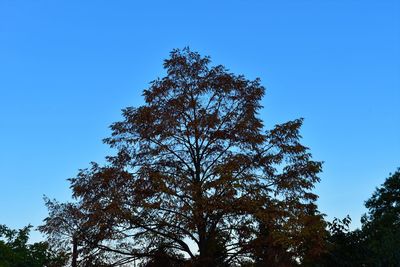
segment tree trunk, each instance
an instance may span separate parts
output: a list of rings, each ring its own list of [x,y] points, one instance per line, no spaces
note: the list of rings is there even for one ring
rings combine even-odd
[[[78,245],[78,241],[76,237],[74,235],[72,242],[73,246],[72,255],[72,259],[71,266],[73,267],[77,267],[77,263],[78,253],[77,249]]]

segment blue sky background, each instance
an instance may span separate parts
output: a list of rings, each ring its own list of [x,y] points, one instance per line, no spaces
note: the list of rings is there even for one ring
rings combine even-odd
[[[188,46],[205,55],[210,55],[214,63],[223,64],[233,72],[252,78],[260,77],[267,90],[261,114],[267,127],[303,116],[306,120],[302,132],[304,143],[310,147],[315,159],[324,161],[324,171],[321,175],[322,181],[316,188],[320,210],[328,215],[328,219],[350,215],[353,219],[353,227],[358,227],[360,217],[365,211],[363,203],[383,180],[400,165],[400,1],[335,0],[249,1],[139,1],[50,1],[0,0],[0,223],[16,228],[29,224],[39,225],[47,213],[42,198],[43,194],[64,201],[71,197],[66,179],[75,175],[79,168],[87,167],[90,161],[101,161],[111,151],[100,141],[111,133],[107,126],[121,118],[120,109],[129,106],[137,106],[143,103],[141,93],[152,79],[163,75],[162,62],[173,48]],[[40,234],[33,233],[33,240],[40,240]]]

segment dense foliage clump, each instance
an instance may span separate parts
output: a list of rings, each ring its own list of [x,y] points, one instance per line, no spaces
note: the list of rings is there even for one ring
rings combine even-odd
[[[13,230],[4,225],[0,225],[0,267],[42,267],[46,266],[51,267],[60,267],[65,265],[68,258],[65,254],[56,252],[50,249],[48,242],[39,242],[28,245],[29,233],[32,226],[28,226],[18,230]]]
[[[400,252],[399,248],[400,242],[400,169],[388,177],[381,187],[377,188],[371,197],[364,203],[368,211],[361,219],[362,227],[353,231],[348,230],[351,220],[348,216],[342,220],[335,219],[329,226],[330,234],[327,240],[328,251],[324,256],[322,261],[319,266],[399,266],[400,262]]]

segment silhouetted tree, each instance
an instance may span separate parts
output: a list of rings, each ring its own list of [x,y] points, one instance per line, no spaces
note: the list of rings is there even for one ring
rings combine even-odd
[[[180,254],[176,254],[175,251],[171,250],[168,245],[164,246],[162,243],[155,252],[154,250],[153,256],[149,257],[148,260],[140,264],[141,267],[156,267],[160,266],[167,267],[183,267],[188,266],[188,263],[186,259]]]
[[[342,220],[334,219],[332,223],[329,223],[329,235],[327,241],[327,252],[322,259],[318,262],[318,266],[372,266],[399,266],[400,260],[400,252],[398,248],[400,243],[400,173],[399,170],[385,180],[382,186],[375,191],[370,199],[366,201],[365,205],[369,212],[362,217],[362,228],[350,232],[349,227],[351,220],[348,216]]]
[[[328,267],[341,266],[345,267],[358,266],[373,266],[369,264],[369,253],[367,249],[363,232],[358,229],[351,231],[350,228],[351,218],[348,216],[342,219],[335,218],[332,222],[328,222],[329,234],[327,241],[327,251],[322,258],[318,262],[317,266],[324,266]]]
[[[4,225],[0,225],[0,266],[5,267],[59,267],[64,266],[68,258],[61,251],[61,253],[50,248],[48,242],[37,242],[32,244],[28,244],[29,235],[31,226],[28,226],[18,230],[13,230]]]
[[[395,173],[390,175],[385,181],[382,186],[376,189],[371,198],[366,201],[365,205],[369,212],[362,217],[362,228],[372,260],[372,266],[399,266],[400,262],[400,185],[400,168]]]
[[[49,212],[49,216],[45,220],[45,225],[39,227],[38,229],[48,237],[48,241],[56,248],[63,251],[71,256],[71,266],[76,267],[78,258],[78,241],[82,235],[81,230],[85,217],[77,206],[71,203],[61,203],[45,198],[45,202]]]
[[[95,267],[108,266],[117,263],[121,264],[130,262],[133,259],[130,257],[126,257],[122,260],[111,251],[104,250],[98,247],[97,243],[91,241],[101,239],[103,228],[96,227],[95,218],[91,218],[79,204],[75,203],[60,203],[56,201],[45,198],[46,205],[49,211],[49,216],[44,220],[45,224],[37,228],[46,236],[48,241],[53,247],[59,251],[63,251],[65,255],[68,255],[70,259],[68,265],[73,267],[82,266],[88,267],[91,266]]]
[[[70,179],[73,195],[86,219],[86,237],[92,241],[90,246],[122,256],[152,259],[158,255],[160,246],[169,253],[185,255],[194,266],[224,266],[245,261],[251,261],[256,251],[273,247],[289,261],[301,261],[312,255],[318,255],[322,249],[324,234],[322,217],[315,207],[316,195],[311,192],[321,170],[321,163],[312,160],[307,148],[301,144],[299,130],[302,124],[302,118],[281,124],[268,131],[263,131],[263,123],[258,117],[264,90],[259,80],[247,80],[244,76],[231,74],[221,65],[211,67],[209,58],[187,49],[171,51],[171,57],[164,62],[166,76],[151,83],[150,87],[143,92],[146,104],[137,108],[130,107],[123,110],[123,120],[112,125],[112,136],[104,141],[119,152],[115,156],[109,157],[105,167],[94,163],[89,169],[81,170],[76,178]],[[272,227],[264,231],[263,226]],[[52,213],[46,221],[52,220]]]

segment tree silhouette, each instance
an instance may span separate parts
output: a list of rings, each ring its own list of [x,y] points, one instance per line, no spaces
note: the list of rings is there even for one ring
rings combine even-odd
[[[328,223],[329,227],[329,235],[327,239],[327,252],[318,262],[318,266],[383,266],[399,266],[400,258],[400,253],[398,247],[400,243],[400,172],[399,170],[385,180],[382,186],[376,189],[372,196],[364,203],[369,212],[363,216],[361,220],[363,228],[350,231],[349,227],[351,220],[349,216],[342,220],[334,219],[332,223]]]
[[[63,253],[50,248],[48,242],[37,242],[32,244],[28,244],[29,234],[32,227],[30,225],[18,230],[13,230],[4,225],[0,225],[0,266],[5,267],[41,267],[45,266],[50,267],[59,267],[64,266],[68,256]]]
[[[335,218],[332,222],[328,223],[329,233],[327,240],[327,252],[318,262],[317,266],[333,267],[338,266],[348,267],[355,266],[371,266],[368,259],[370,255],[366,247],[364,235],[362,231],[358,229],[351,231],[350,230],[351,217],[347,216],[342,219]]]
[[[71,262],[72,267],[77,267],[78,249],[78,240],[82,240],[82,231],[81,231],[83,223],[85,217],[77,206],[77,205],[70,203],[61,203],[45,198],[45,202],[49,212],[49,216],[45,220],[45,225],[39,227],[38,229],[49,237],[48,240],[53,246],[59,250],[67,252],[70,244],[72,245]]]
[[[96,267],[109,266],[110,261],[117,264],[129,263],[133,257],[125,257],[122,259],[115,257],[114,253],[99,248],[94,241],[101,239],[99,231],[102,231],[102,228],[91,227],[97,222],[92,221],[84,209],[76,203],[60,203],[55,200],[45,198],[45,202],[49,212],[49,216],[44,220],[45,224],[37,228],[47,236],[47,240],[53,248],[64,253],[70,259],[67,265],[72,267],[83,266],[87,267],[91,266]]]
[[[86,238],[99,250],[111,252],[120,257],[150,259],[160,253],[160,246],[164,254],[184,256],[194,266],[223,266],[254,261],[255,255],[259,255],[265,261],[269,259],[264,252],[271,247],[278,248],[276,254],[285,255],[287,261],[296,262],[316,257],[323,249],[324,224],[315,204],[317,196],[311,192],[321,170],[321,163],[312,160],[308,148],[301,144],[299,130],[302,124],[302,118],[281,124],[268,131],[263,130],[263,123],[258,116],[265,90],[259,79],[247,80],[243,75],[234,75],[221,65],[210,66],[210,59],[186,48],[173,50],[169,59],[164,61],[166,76],[153,81],[148,89],[142,91],[146,103],[138,108],[130,107],[123,110],[123,120],[112,125],[112,135],[104,141],[117,150],[117,154],[107,158],[108,162],[104,167],[93,162],[92,167],[80,171],[77,177],[70,179],[73,195],[85,217]],[[271,266],[281,266],[277,257],[272,257]]]
[[[398,249],[400,242],[400,168],[395,173],[390,175],[385,181],[382,186],[376,189],[371,198],[366,201],[365,205],[369,212],[363,216],[362,223],[363,231],[370,254],[374,266],[397,266],[400,262],[400,250]]]

